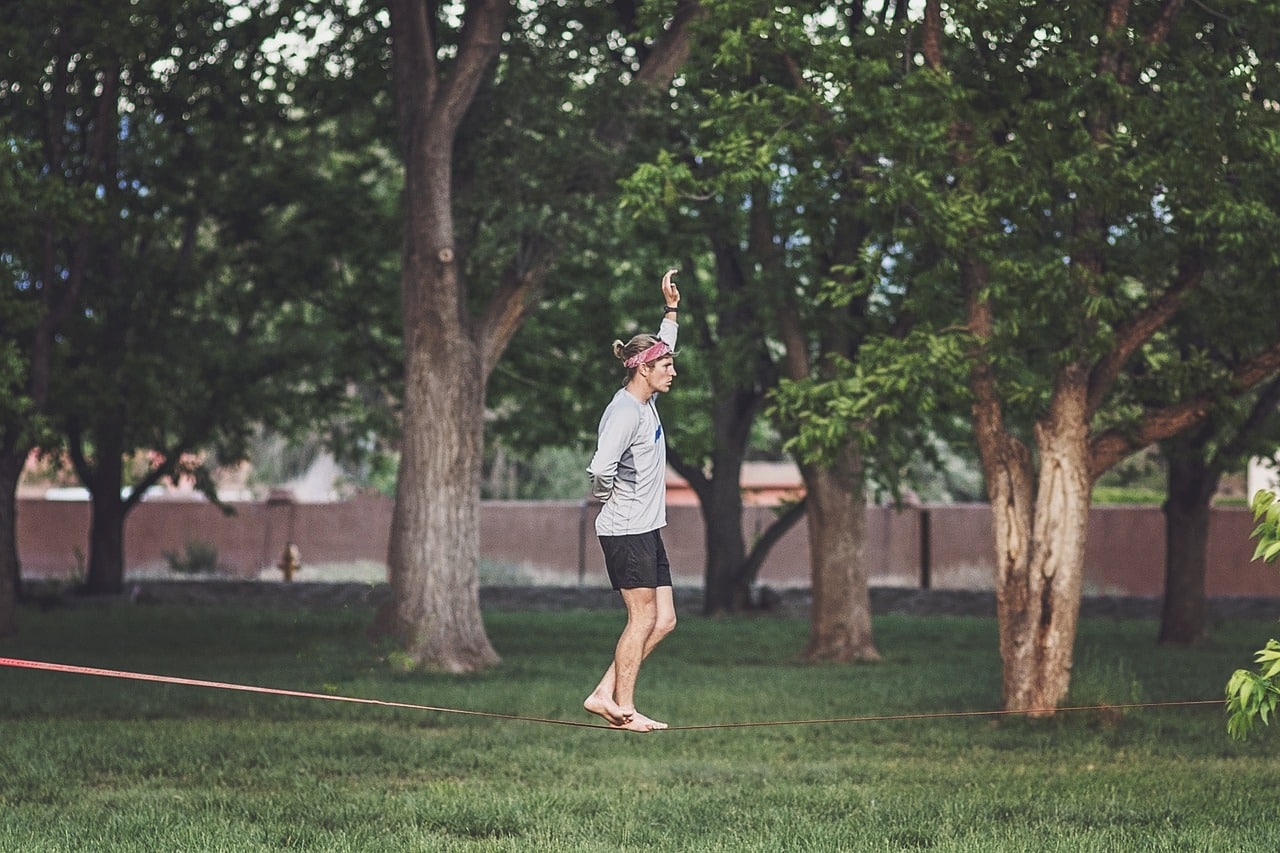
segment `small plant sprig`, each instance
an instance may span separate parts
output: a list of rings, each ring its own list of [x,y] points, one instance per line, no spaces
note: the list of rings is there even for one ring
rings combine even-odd
[[[1258,722],[1268,726],[1280,703],[1280,641],[1272,639],[1254,655],[1259,668],[1257,672],[1241,669],[1234,671],[1226,686],[1227,728],[1231,737],[1238,740],[1246,739]],[[1280,495],[1271,490],[1261,490],[1252,497],[1251,508],[1257,525],[1250,535],[1259,541],[1252,559],[1272,563],[1280,556]]]
[[[1258,544],[1252,559],[1272,563],[1280,554],[1280,496],[1271,490],[1259,490],[1252,499],[1251,508],[1257,525],[1251,534],[1251,538],[1258,539]]]

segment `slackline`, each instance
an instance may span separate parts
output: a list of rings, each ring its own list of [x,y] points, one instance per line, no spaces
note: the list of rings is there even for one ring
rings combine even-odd
[[[254,693],[431,712],[614,731],[629,731],[619,726],[504,713],[443,707],[422,704],[303,691],[126,671],[5,657],[0,657],[0,666],[41,671]],[[1183,707],[1224,704],[1222,699],[1203,699],[1138,703],[1104,704],[1043,709],[954,711],[825,718],[713,723],[671,726],[654,731],[684,731],[718,729],[840,724],[977,717],[1019,716],[1073,712]]]

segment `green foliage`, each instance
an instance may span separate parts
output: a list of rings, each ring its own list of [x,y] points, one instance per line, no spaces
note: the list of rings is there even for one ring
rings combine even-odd
[[[1125,486],[1106,486],[1100,485],[1093,488],[1092,495],[1092,503],[1100,505],[1141,505],[1158,506],[1162,504],[1165,498],[1165,491],[1143,487]]]
[[[832,356],[822,377],[782,381],[772,396],[768,412],[789,436],[783,448],[801,460],[819,462],[829,460],[842,447],[851,443],[859,447],[874,476],[896,494],[902,474],[931,441],[928,426],[948,424],[947,414],[958,410],[964,399],[964,335],[911,334],[902,338],[874,337],[863,346],[856,361]]]
[[[1260,664],[1257,672],[1239,669],[1234,672],[1226,685],[1226,700],[1228,716],[1227,730],[1234,739],[1244,739],[1253,731],[1259,721],[1266,726],[1276,714],[1277,704],[1280,700],[1280,641],[1271,638],[1266,646],[1255,654],[1255,663]],[[1280,557],[1280,497],[1273,491],[1261,490],[1254,495],[1251,505],[1255,521],[1259,522],[1251,535],[1258,543],[1253,559],[1274,562]]]
[[[1156,447],[1150,447],[1125,459],[1104,473],[1096,482],[1092,491],[1092,502],[1096,504],[1141,504],[1159,506],[1165,502],[1167,487],[1166,463]]]
[[[655,226],[643,226],[619,206],[618,179],[639,162],[657,154],[667,138],[667,98],[640,96],[628,82],[644,39],[663,23],[664,10],[644,5],[628,9],[606,4],[534,4],[521,12],[492,79],[484,82],[455,147],[459,179],[454,186],[456,229],[465,250],[467,294],[477,312],[512,273],[522,274],[548,258],[552,263],[544,286],[530,295],[529,310],[490,378],[487,395],[492,416],[486,423],[486,443],[526,460],[542,449],[593,443],[599,415],[622,380],[622,370],[609,351],[613,339],[656,330],[662,314],[658,284],[665,269],[678,266],[686,307],[706,314],[706,306],[697,304],[695,274],[686,261],[689,238]],[[667,407],[690,388],[682,375],[677,393],[661,404],[665,421],[675,414]],[[682,322],[682,344],[688,343],[690,328]]]
[[[1276,492],[1261,489],[1252,499],[1251,507],[1256,525],[1250,536],[1259,541],[1252,559],[1273,562],[1280,556],[1280,499]]]
[[[1272,638],[1266,646],[1255,654],[1255,662],[1261,666],[1256,673],[1241,669],[1235,671],[1226,686],[1228,720],[1227,728],[1230,735],[1237,740],[1246,739],[1259,721],[1264,725],[1269,725],[1276,712],[1277,704],[1280,700],[1280,643]]]
[[[501,444],[491,447],[486,459],[484,480],[481,487],[482,498],[506,500],[581,500],[586,493],[587,483],[585,471],[591,452],[581,447],[543,447],[528,455],[508,452]]]
[[[1115,45],[1097,34],[1104,17],[1096,7],[1058,4],[995,4],[946,9],[945,76],[919,73],[904,80],[899,126],[910,129],[888,135],[886,190],[908,219],[901,256],[912,259],[917,305],[956,294],[961,262],[982,274],[980,299],[992,309],[992,329],[980,352],[994,370],[1005,419],[1023,437],[1044,413],[1057,378],[1068,367],[1095,364],[1174,282],[1180,263],[1192,257],[1210,269],[1177,321],[1219,331],[1198,336],[1201,348],[1170,349],[1169,337],[1153,340],[1140,358],[1130,358],[1093,421],[1094,429],[1132,427],[1147,410],[1211,388],[1230,388],[1222,368],[1272,343],[1275,329],[1261,330],[1275,309],[1273,252],[1249,253],[1244,245],[1275,245],[1280,222],[1273,212],[1254,210],[1275,188],[1277,114],[1256,104],[1252,78],[1273,79],[1274,64],[1250,60],[1251,49],[1269,55],[1276,34],[1270,26],[1253,32],[1260,45],[1249,49],[1235,35],[1249,30],[1241,18],[1229,37],[1206,10],[1184,10],[1159,49],[1132,40],[1154,24],[1135,8],[1124,41],[1125,62],[1134,64],[1133,84],[1123,85],[1098,71]],[[1264,7],[1238,3],[1235,13],[1269,15]],[[1218,280],[1233,279],[1234,295],[1219,298]],[[964,318],[924,314],[946,325]],[[1214,103],[1214,120],[1204,119],[1203,104]],[[1215,207],[1220,215],[1204,218],[1204,207]]]
[[[707,273],[711,336],[696,342],[717,357],[704,363],[712,391],[698,404],[725,420],[742,420],[741,402],[752,389],[770,399],[765,411],[794,457],[822,460],[853,445],[863,451],[868,476],[895,489],[931,433],[952,414],[939,399],[954,390],[952,340],[909,336],[915,307],[903,285],[898,212],[885,194],[883,148],[890,133],[907,131],[893,93],[902,76],[900,31],[877,25],[859,5],[828,15],[810,9],[749,2],[708,3],[698,45],[681,71],[686,83],[677,94],[677,105],[688,112],[673,125],[672,137],[681,148],[659,152],[624,180],[625,203],[643,223],[664,223],[668,232],[700,235],[711,249]],[[721,423],[690,444],[701,453],[697,458],[681,444],[681,454],[707,471],[732,430]],[[921,386],[935,380],[944,391],[924,391]]]
[[[1167,464],[1156,447],[1150,447],[1125,459],[1104,473],[1097,481],[1097,486],[1120,489],[1129,488],[1144,492],[1163,494],[1167,484]]]

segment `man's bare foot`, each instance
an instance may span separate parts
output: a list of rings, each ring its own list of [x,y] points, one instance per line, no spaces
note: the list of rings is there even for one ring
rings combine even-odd
[[[654,720],[638,712],[634,712],[625,724],[617,725],[615,723],[614,727],[636,732],[649,732],[661,730],[668,728],[667,723]]]
[[[594,693],[584,699],[583,706],[588,712],[599,716],[614,727],[623,727],[631,721],[632,716],[628,714],[612,700]]]

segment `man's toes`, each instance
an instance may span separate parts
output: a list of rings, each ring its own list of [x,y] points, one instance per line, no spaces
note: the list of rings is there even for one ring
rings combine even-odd
[[[624,724],[616,727],[630,731],[641,732],[649,732],[668,728],[667,724],[650,718],[637,712]]]

